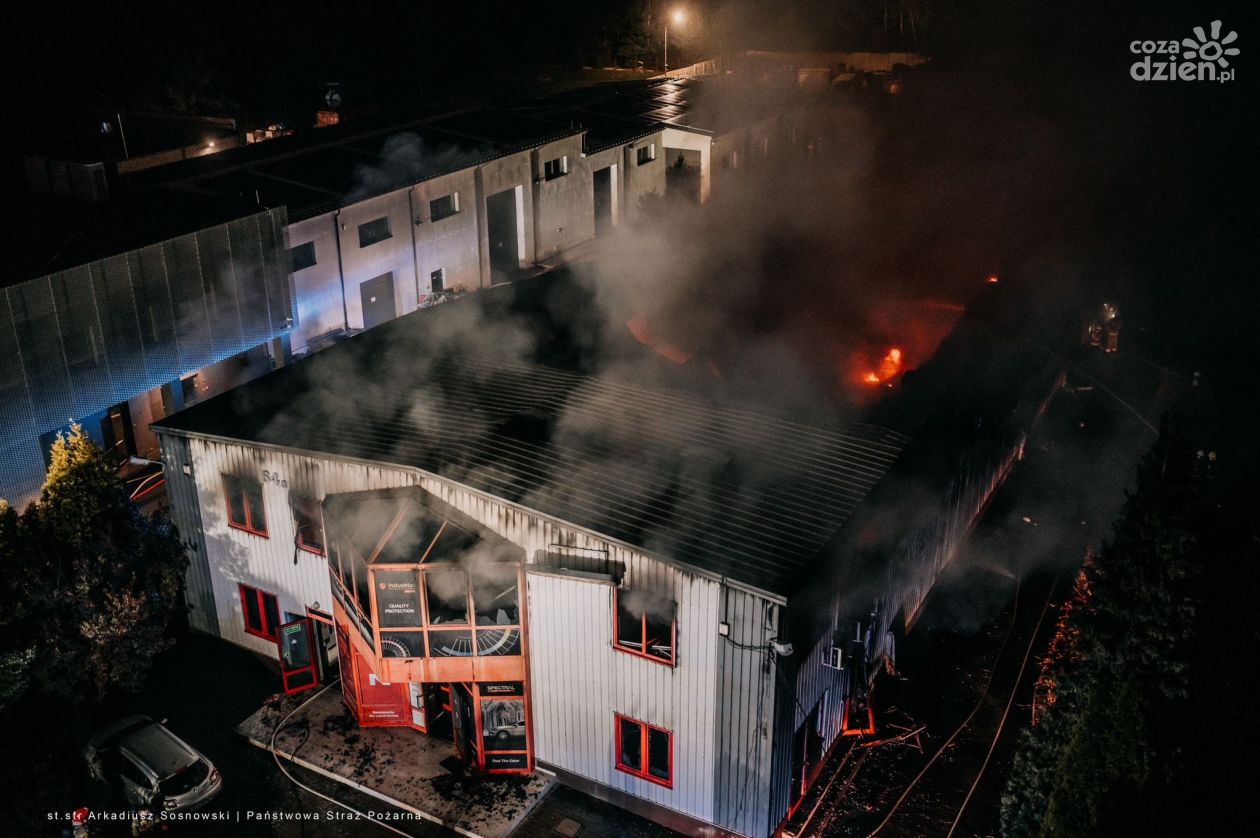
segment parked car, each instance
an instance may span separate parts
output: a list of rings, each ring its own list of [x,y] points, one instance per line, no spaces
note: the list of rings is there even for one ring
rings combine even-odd
[[[198,808],[213,798],[222,788],[221,776],[210,760],[177,737],[162,724],[140,714],[119,719],[101,728],[90,738],[84,750],[90,773],[108,784],[131,805],[136,807],[160,805],[167,811],[182,811]]]

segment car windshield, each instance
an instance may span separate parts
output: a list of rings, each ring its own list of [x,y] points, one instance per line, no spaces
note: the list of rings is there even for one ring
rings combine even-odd
[[[160,789],[163,796],[172,797],[184,794],[199,786],[207,777],[209,769],[205,761],[199,760],[160,782]]]

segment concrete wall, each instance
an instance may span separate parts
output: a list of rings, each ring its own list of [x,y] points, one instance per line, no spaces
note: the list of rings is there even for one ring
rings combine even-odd
[[[420,291],[422,295],[431,291],[431,275],[435,270],[443,269],[445,290],[461,287],[468,291],[481,287],[479,216],[484,208],[477,195],[475,169],[467,169],[432,179],[412,187],[412,205],[421,223],[414,227]],[[430,202],[451,194],[458,194],[459,213],[436,221],[432,219]]]
[[[527,267],[536,257],[534,213],[532,197],[532,164],[530,151],[523,151],[486,162],[476,169],[481,273],[481,287],[488,287],[492,281],[491,275],[489,235],[486,222],[486,198],[507,190],[513,190],[516,195],[518,261],[520,267]]]
[[[420,302],[416,278],[413,232],[414,224],[408,189],[402,189],[343,207],[336,215],[344,282],[347,326],[352,329],[364,329],[360,284],[387,273],[393,273],[395,313],[399,315],[415,310]],[[389,218],[391,238],[360,248],[359,226],[382,217]]]
[[[581,165],[582,135],[574,135],[536,148],[531,155],[533,180],[534,222],[534,261],[542,262],[578,244],[594,237],[592,172],[588,166]],[[544,177],[545,162],[562,158],[567,159],[567,173],[549,180]]]
[[[623,151],[624,209],[625,216],[628,221],[634,221],[639,217],[641,210],[641,201],[645,195],[664,195],[667,159],[663,132],[657,132],[625,146]],[[654,157],[650,162],[639,164],[637,159],[638,149],[645,146],[653,147]]]
[[[303,353],[315,338],[346,329],[346,310],[343,300],[341,268],[338,251],[338,228],[336,214],[331,212],[316,217],[292,223],[288,227],[290,249],[308,243],[314,243],[316,263],[293,274],[297,305],[297,322],[291,334],[291,348],[294,353]]]

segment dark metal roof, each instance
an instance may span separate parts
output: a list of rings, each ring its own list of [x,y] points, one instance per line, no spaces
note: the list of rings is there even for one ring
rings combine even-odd
[[[786,597],[802,573],[898,457],[908,438],[880,427],[855,422],[817,428],[729,406],[711,397],[622,383],[614,374],[593,374],[454,351],[446,357],[430,338],[444,317],[462,317],[458,307],[482,306],[491,293],[409,315],[156,424],[157,428],[418,468],[629,544],[663,558]],[[392,359],[434,359],[423,372],[401,379]]]
[[[579,130],[508,111],[476,110],[442,117],[366,126],[336,126],[313,130],[190,161],[151,176],[155,180],[197,196],[216,196],[288,207],[290,220],[302,220],[337,208],[581,132]]]
[[[0,248],[5,253],[6,269],[0,280],[0,289],[177,237],[267,210],[268,207],[212,195],[198,200],[166,190],[136,194],[124,194],[96,204],[36,195],[23,196],[21,200],[6,200],[0,214]]]

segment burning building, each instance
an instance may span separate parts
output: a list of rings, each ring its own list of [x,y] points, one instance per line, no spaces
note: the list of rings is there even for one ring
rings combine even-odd
[[[188,592],[193,626],[281,660],[287,690],[299,692],[329,678],[336,657],[345,701],[361,724],[406,726],[447,738],[466,763],[486,773],[551,770],[563,781],[690,834],[770,835],[800,800],[842,732],[869,727],[868,685],[987,501],[1022,452],[1024,435],[1053,390],[1058,369],[1047,354],[992,351],[997,289],[969,311],[931,360],[861,417],[813,425],[771,417],[718,399],[722,381],[701,373],[712,388],[674,389],[690,370],[641,347],[628,329],[582,314],[582,287],[558,273],[406,316],[157,424],[176,522],[192,548]],[[661,369],[649,388],[619,375],[617,360],[636,350]]]

